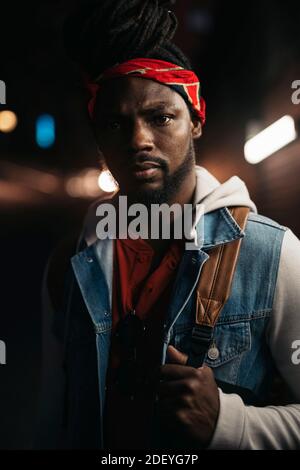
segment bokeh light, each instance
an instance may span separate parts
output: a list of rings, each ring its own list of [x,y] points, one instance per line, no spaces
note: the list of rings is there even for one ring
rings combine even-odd
[[[85,198],[93,198],[101,195],[102,191],[98,184],[99,170],[92,168],[87,168],[78,174],[70,176],[67,180],[65,186],[66,191],[68,195],[72,197]]]
[[[252,164],[256,164],[273,154],[297,138],[297,132],[295,126],[295,122],[292,116],[286,115],[275,122],[247,141],[244,147],[245,159]]]
[[[118,187],[117,183],[109,170],[105,170],[100,173],[98,180],[98,184],[101,189],[106,192],[113,192],[118,189]]]
[[[55,123],[54,119],[51,115],[47,114],[43,114],[37,118],[36,125],[36,142],[38,146],[45,149],[50,147],[54,144],[55,140]]]
[[[0,131],[4,133],[8,133],[13,131],[16,128],[18,121],[16,114],[14,112],[7,110],[3,110],[5,111],[0,112]]]

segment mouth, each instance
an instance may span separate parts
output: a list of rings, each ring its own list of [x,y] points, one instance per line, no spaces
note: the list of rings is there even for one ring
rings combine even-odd
[[[156,175],[160,170],[161,172],[161,167],[159,164],[152,162],[142,162],[144,163],[134,165],[132,168],[132,172],[135,178],[140,180],[142,179],[146,179],[151,178]]]

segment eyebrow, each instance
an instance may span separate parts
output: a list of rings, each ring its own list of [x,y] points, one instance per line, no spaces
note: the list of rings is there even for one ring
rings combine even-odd
[[[170,103],[171,102],[160,101],[156,101],[158,102],[150,102],[146,107],[145,105],[145,109],[151,108],[160,108],[171,107],[178,108],[178,105]]]
[[[167,108],[171,108],[175,110],[180,108],[177,106],[179,105],[168,103],[162,102],[159,102],[155,103],[151,103],[142,110],[146,112],[151,111],[163,110]]]

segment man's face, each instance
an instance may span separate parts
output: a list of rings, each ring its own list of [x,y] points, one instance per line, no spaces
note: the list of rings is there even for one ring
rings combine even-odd
[[[193,140],[201,135],[201,126],[198,120],[192,121],[187,105],[180,95],[168,87],[151,80],[133,77],[123,78],[103,82],[97,98],[95,120],[95,130],[98,143],[108,166],[120,186],[120,193],[125,194],[134,201],[148,203],[158,203],[167,202],[175,198],[182,185],[194,172],[195,160]]]

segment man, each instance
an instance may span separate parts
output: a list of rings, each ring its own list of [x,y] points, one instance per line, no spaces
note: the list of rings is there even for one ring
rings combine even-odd
[[[299,313],[300,243],[290,230],[258,214],[243,182],[234,176],[222,185],[195,161],[194,140],[200,138],[205,118],[205,105],[199,94],[199,79],[181,60],[166,60],[161,52],[142,56],[138,53],[126,60],[114,60],[93,82],[89,110],[96,139],[107,164],[119,186],[119,192],[108,202],[119,211],[119,196],[127,196],[128,206],[141,202],[149,209],[155,204],[202,205],[204,215],[195,210],[191,232],[193,249],[186,249],[185,239],[137,238],[100,239],[96,234],[102,203],[98,201],[90,209],[75,252],[64,257],[71,260],[71,268],[65,282],[65,302],[45,312],[45,376],[45,387],[52,397],[43,399],[46,408],[40,418],[40,430],[47,429],[39,446],[143,449],[169,447],[202,449],[300,449],[300,369],[292,360],[294,341],[300,338]],[[213,339],[202,367],[192,367],[186,364],[191,348],[191,334],[195,322],[196,284],[205,264],[216,247],[232,243],[243,238],[229,298],[225,304],[214,329]],[[234,206],[247,206],[250,211],[244,232],[228,209]],[[51,272],[56,270],[51,261],[45,289],[49,307],[55,303],[55,293],[51,281]],[[288,394],[276,402],[271,393],[277,375]],[[160,11],[170,22],[170,11]]]

